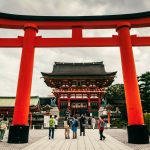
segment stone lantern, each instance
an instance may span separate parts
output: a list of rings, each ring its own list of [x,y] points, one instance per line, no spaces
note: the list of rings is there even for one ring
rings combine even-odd
[[[109,104],[107,104],[106,107],[108,118],[108,122],[107,127],[110,127],[110,117],[111,111],[113,107]]]

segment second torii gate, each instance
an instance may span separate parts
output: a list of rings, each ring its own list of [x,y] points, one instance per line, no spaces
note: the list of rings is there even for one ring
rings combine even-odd
[[[143,115],[140,96],[135,67],[133,54],[132,50],[132,46],[150,46],[150,37],[138,37],[135,35],[130,35],[130,28],[150,27],[150,12],[144,12],[142,13],[128,14],[120,15],[98,16],[72,16],[67,17],[61,16],[34,16],[16,15],[10,14],[0,13],[0,28],[24,29],[24,37],[12,38],[0,38],[0,47],[22,47],[22,54],[20,68],[17,91],[16,96],[16,100],[14,112],[12,125],[9,131],[8,143],[27,143],[28,139],[29,127],[28,122],[29,108],[32,77],[34,58],[34,48],[39,47],[120,47],[120,51],[125,90],[127,111],[128,117],[128,143],[149,143],[149,139],[148,134],[147,127],[144,123]],[[37,30],[59,30],[62,29],[66,30],[68,29],[72,30],[72,38],[43,38],[40,36],[36,36]],[[82,29],[116,29],[118,35],[110,37],[82,37]]]

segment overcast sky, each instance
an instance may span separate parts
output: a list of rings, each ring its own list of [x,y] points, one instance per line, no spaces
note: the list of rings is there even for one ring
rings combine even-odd
[[[61,16],[59,15],[68,16],[101,15],[123,14],[130,13],[134,13],[146,11],[150,10],[150,0],[8,0],[0,0],[0,12],[17,14],[28,15],[34,15]],[[113,84],[119,83],[123,83],[120,56],[119,48],[110,48],[112,47],[104,48],[99,48],[39,48],[35,50],[35,56],[33,78],[31,96],[46,96],[50,94],[51,89],[48,87],[46,85],[41,78],[41,72],[51,72],[53,65],[55,61],[60,62],[94,62],[103,61],[107,72],[117,71],[117,76]],[[0,96],[15,96],[16,92],[18,76],[20,61],[21,53],[21,49],[17,48],[0,48]],[[134,47],[133,49],[137,74],[138,76],[150,70],[150,47]],[[100,36],[111,36],[118,33],[114,30],[84,30],[83,35],[87,37]],[[71,31],[39,31],[38,35],[42,35],[44,37],[71,37]],[[19,35],[23,35],[23,31],[19,30],[0,29],[0,38],[5,37],[16,37]],[[146,28],[142,29],[132,29],[130,33],[140,36],[150,36],[150,28]]]

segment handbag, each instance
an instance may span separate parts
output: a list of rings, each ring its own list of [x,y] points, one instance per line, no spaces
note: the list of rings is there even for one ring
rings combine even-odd
[[[82,127],[85,127],[86,125],[87,124],[82,124]]]
[[[5,130],[7,128],[6,123],[2,122],[0,126],[0,129]]]
[[[65,129],[69,128],[69,124],[68,126],[67,121],[64,121],[64,127]]]

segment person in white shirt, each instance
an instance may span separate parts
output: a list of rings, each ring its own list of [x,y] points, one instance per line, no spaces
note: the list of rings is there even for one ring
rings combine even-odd
[[[54,116],[55,122],[55,129],[57,129],[58,125],[58,119],[57,115]]]
[[[91,120],[92,123],[92,127],[94,131],[95,127],[96,121],[94,117],[92,117],[92,122]]]

